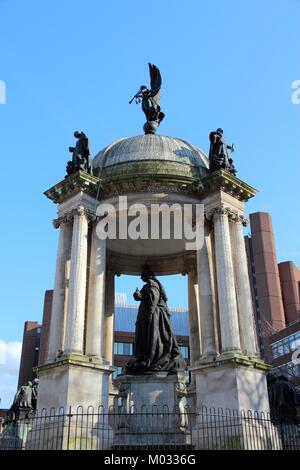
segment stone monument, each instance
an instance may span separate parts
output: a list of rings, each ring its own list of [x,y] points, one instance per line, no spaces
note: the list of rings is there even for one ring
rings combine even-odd
[[[58,214],[53,225],[59,232],[55,282],[47,362],[38,368],[39,384],[38,407],[108,405],[112,384],[109,377],[113,369],[114,306],[114,277],[123,274],[140,275],[146,261],[155,275],[152,281],[156,283],[155,277],[180,273],[188,276],[190,344],[190,370],[192,378],[187,395],[197,409],[203,406],[269,411],[266,373],[269,367],[260,360],[257,346],[243,230],[248,222],[245,213],[245,203],[256,194],[256,190],[237,177],[233,162],[229,160],[220,129],[210,136],[210,158],[200,149],[182,139],[154,134],[163,116],[158,101],[161,79],[158,67],[150,65],[151,91],[142,86],[133,99],[140,100],[147,119],[143,135],[119,139],[101,150],[92,160],[91,171],[84,167],[77,169],[45,192],[46,196],[58,205]],[[116,210],[114,220],[117,227],[125,212],[128,216],[126,228],[132,223],[133,213],[127,214],[127,207],[136,208],[142,205],[150,216],[171,207],[182,213],[187,205],[204,207],[204,243],[195,249],[186,249],[186,239],[176,237],[174,226],[167,240],[160,232],[154,237],[130,239],[121,229],[116,237],[100,238],[96,228],[106,215],[99,208],[110,207]],[[181,372],[174,373],[175,361],[152,361],[150,356],[142,354],[129,364],[125,373],[118,378],[122,400],[130,405],[132,397],[143,396],[146,405],[178,404],[183,394]],[[176,346],[171,331],[169,336],[175,352]],[[151,234],[151,223],[146,227]],[[140,292],[134,296],[139,301]]]

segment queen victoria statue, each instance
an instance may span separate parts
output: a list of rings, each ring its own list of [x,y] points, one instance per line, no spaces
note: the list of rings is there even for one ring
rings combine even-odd
[[[140,292],[138,289],[134,292],[133,296],[136,301],[140,301],[136,324],[134,358],[128,362],[125,368],[125,372],[131,374],[139,374],[163,371],[167,371],[171,373],[175,373],[186,368],[186,364],[180,352],[174,332],[171,323],[169,310],[167,304],[167,297],[164,288],[150,268],[146,265],[141,274],[141,278],[145,283]]]

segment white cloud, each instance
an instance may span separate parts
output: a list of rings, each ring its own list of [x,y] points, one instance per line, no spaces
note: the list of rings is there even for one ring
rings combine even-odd
[[[1,401],[0,408],[9,408],[12,402],[14,395],[16,391],[18,378],[20,359],[22,346],[22,342],[7,342],[0,339],[0,395]]]

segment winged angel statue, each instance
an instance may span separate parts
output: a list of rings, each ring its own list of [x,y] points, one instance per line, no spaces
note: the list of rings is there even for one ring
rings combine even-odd
[[[153,64],[149,63],[150,83],[151,89],[149,90],[146,86],[142,85],[136,95],[129,101],[130,105],[134,99],[137,104],[142,103],[142,109],[145,115],[147,120],[144,126],[144,130],[145,134],[154,134],[164,117],[164,113],[161,112],[160,103],[160,90],[162,81],[160,72],[158,68]]]

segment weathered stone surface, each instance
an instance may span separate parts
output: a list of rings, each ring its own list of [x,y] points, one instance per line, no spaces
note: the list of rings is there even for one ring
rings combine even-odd
[[[200,410],[202,406],[236,410],[249,410],[269,412],[269,405],[266,378],[266,371],[268,367],[260,361],[237,355],[222,355],[213,362],[208,362],[194,369],[197,392],[197,406]]]
[[[55,203],[61,203],[72,196],[78,193],[86,193],[92,196],[96,196],[100,182],[98,178],[82,171],[79,171],[69,176],[65,177],[65,179],[58,183],[56,185],[44,192],[45,195]]]
[[[112,371],[109,367],[109,365],[98,359],[81,355],[70,355],[57,359],[55,362],[47,364],[38,368],[39,384],[39,390],[37,407],[40,412],[44,407],[48,412],[52,408],[58,409],[62,407],[67,411],[70,406],[75,407],[82,406],[84,410],[89,406],[97,407],[102,404],[106,410],[108,406],[108,392],[109,376]]]

